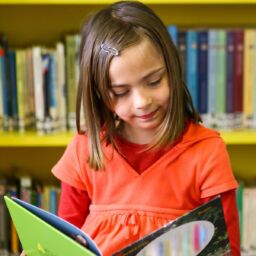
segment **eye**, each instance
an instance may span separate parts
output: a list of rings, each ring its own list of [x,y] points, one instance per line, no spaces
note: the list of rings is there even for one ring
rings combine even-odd
[[[119,97],[123,97],[127,95],[128,95],[129,91],[127,90],[125,91],[116,92],[118,91],[112,91],[113,95],[118,98]]]
[[[157,86],[159,83],[160,85],[160,83],[162,79],[162,78],[155,80],[148,83],[148,85],[154,87],[152,86]]]

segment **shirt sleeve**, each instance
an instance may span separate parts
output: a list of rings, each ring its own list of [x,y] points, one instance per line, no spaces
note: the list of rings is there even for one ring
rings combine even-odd
[[[224,216],[227,228],[228,235],[230,243],[231,249],[231,255],[234,256],[240,256],[240,236],[239,223],[239,219],[236,200],[236,192],[233,188],[233,190],[230,190],[223,193],[221,193],[221,200],[223,208]],[[202,198],[203,203],[207,202],[214,198],[216,196],[210,196],[212,197],[207,197],[203,199]]]
[[[85,180],[83,176],[85,172],[84,166],[83,164],[86,159],[85,145],[87,145],[83,135],[79,135],[77,134],[69,144],[65,150],[64,153],[60,159],[52,169],[52,173],[60,180],[76,188],[83,190],[87,190],[86,187]]]
[[[75,188],[63,182],[61,182],[61,192],[58,210],[58,216],[71,223],[79,228],[81,228],[83,225],[89,213],[89,209],[90,201],[88,194],[86,191]]]
[[[200,156],[202,160],[200,166],[200,171],[199,186],[201,190],[201,198],[213,196],[232,189],[237,189],[238,185],[233,173],[229,157],[225,144],[221,138],[212,142],[204,145],[206,148],[200,151]]]

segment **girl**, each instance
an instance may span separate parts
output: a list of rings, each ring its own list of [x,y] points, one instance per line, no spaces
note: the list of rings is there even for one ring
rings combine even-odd
[[[128,1],[113,4],[98,12],[88,20],[82,30],[80,58],[80,77],[77,98],[77,124],[78,132],[53,170],[53,174],[62,181],[62,191],[59,208],[59,216],[80,227],[94,239],[105,256],[109,255],[160,227],[181,215],[220,194],[221,196],[233,255],[240,255],[238,218],[235,191],[238,185],[233,175],[225,146],[218,132],[206,128],[200,124],[200,118],[194,107],[188,90],[182,78],[182,70],[178,54],[165,26],[152,10],[140,2]],[[79,116],[83,109],[86,126],[85,131],[81,128]]]

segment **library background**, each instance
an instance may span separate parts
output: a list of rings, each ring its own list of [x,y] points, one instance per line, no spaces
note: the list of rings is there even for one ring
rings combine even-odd
[[[12,223],[8,222],[7,212],[4,210],[2,194],[18,195],[24,199],[55,213],[59,192],[58,185],[50,172],[51,168],[60,157],[74,132],[75,93],[76,84],[78,77],[78,51],[80,39],[79,34],[80,28],[88,14],[113,1],[104,0],[20,0],[0,0],[0,197],[0,255],[19,255],[19,243]],[[227,145],[235,175],[240,183],[240,188],[237,192],[240,220],[243,255],[256,255],[256,188],[255,184],[256,170],[256,17],[256,0],[146,0],[142,1],[152,7],[165,23],[181,54],[185,70],[184,77],[190,89],[194,102],[206,125],[219,130]]]

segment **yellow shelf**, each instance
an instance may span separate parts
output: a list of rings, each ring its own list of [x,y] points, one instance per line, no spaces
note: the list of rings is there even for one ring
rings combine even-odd
[[[0,147],[63,147],[67,145],[70,141],[73,135],[73,133],[69,132],[71,133],[64,133],[45,135],[38,135],[34,133],[26,133],[22,134],[12,133],[0,133]]]
[[[228,145],[256,145],[256,131],[245,130],[243,131],[223,131],[221,132],[221,136]]]
[[[77,4],[81,5],[82,4],[86,5],[97,4],[109,4],[115,2],[112,0],[96,0],[92,1],[84,0],[20,0],[22,1],[16,0],[0,0],[0,4],[12,4],[16,5],[25,4],[42,4],[46,5],[51,4],[68,4],[72,5]],[[141,1],[147,4],[207,4],[255,4],[256,0],[204,0],[143,0]]]
[[[1,33],[5,35],[8,39],[10,48],[21,48],[33,45],[38,45],[54,46],[56,42],[64,40],[65,35],[79,32],[84,21],[89,15],[107,4],[113,2],[109,0],[97,0],[93,1],[77,0],[20,0],[0,0],[0,23]],[[144,0],[161,18],[166,25],[174,24],[181,28],[184,27],[212,27],[217,28],[226,27],[256,27],[256,0],[198,0]]]
[[[73,136],[73,133],[65,133],[46,135],[38,135],[34,133],[16,134],[18,133],[0,133],[0,147],[65,147],[69,143]],[[256,131],[235,131],[229,132],[221,132],[221,135],[227,145],[256,145]]]

